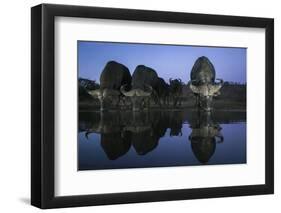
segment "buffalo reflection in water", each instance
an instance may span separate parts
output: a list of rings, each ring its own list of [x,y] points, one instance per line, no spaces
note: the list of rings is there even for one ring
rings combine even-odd
[[[221,129],[222,129],[219,124],[213,121],[211,112],[198,111],[196,122],[192,123],[191,123],[190,127],[192,130],[191,134],[189,135],[189,139],[191,143],[191,147],[194,154],[201,164],[206,164],[213,155],[215,151],[217,142],[219,143],[223,142],[223,137],[221,133]]]
[[[100,140],[101,146],[109,159],[114,160],[124,155],[133,147],[138,155],[144,155],[155,149],[158,145],[160,138],[164,137],[169,128],[169,137],[176,136],[181,137],[182,133],[183,123],[186,122],[185,116],[183,111],[149,111],[133,112],[127,111],[125,112],[112,112],[92,113],[90,118],[86,119],[82,118],[83,122],[79,121],[79,130],[85,132],[86,139],[90,140],[88,136],[92,133],[96,133],[100,134]],[[216,148],[217,138],[219,139],[218,142],[222,142],[223,138],[220,132],[221,127],[213,122],[210,113],[208,112],[199,114],[189,121],[192,131],[189,137],[191,143],[192,151],[200,163],[207,163],[210,158],[213,154]]]
[[[107,112],[97,113],[92,113],[90,120],[81,122],[79,122],[79,131],[85,131],[86,138],[89,139],[89,134],[94,133],[99,133],[101,137],[100,141],[101,145],[109,160],[114,160],[127,153],[131,146],[133,147],[138,155],[145,155],[157,147],[160,138],[165,136],[167,129],[170,129],[170,136],[181,136],[183,119],[182,113],[177,111],[173,112],[163,112],[159,111],[153,112],[144,111],[140,112],[131,112],[115,113]]]

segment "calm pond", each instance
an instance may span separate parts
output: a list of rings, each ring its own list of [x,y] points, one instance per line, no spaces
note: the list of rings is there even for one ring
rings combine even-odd
[[[179,111],[156,111],[130,112],[132,111],[111,111],[109,112],[79,111],[78,148],[78,170],[116,169],[125,168],[138,168],[157,167],[178,166],[201,165],[230,164],[239,164],[246,163],[246,112],[240,111],[215,111],[211,113],[192,111],[193,110]]]

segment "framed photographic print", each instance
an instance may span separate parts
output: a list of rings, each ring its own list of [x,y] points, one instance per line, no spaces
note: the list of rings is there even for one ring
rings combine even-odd
[[[274,20],[269,18],[245,17],[154,11],[43,4],[31,8],[32,107],[31,174],[31,204],[41,208],[51,208],[175,200],[250,195],[273,194],[274,188]]]

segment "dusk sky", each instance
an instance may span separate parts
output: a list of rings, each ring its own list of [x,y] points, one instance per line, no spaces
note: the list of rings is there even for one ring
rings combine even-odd
[[[167,83],[170,78],[181,78],[184,83],[187,83],[190,79],[190,72],[197,58],[201,56],[207,56],[214,66],[216,71],[216,78],[221,78],[225,81],[230,81],[235,82],[246,83],[246,48],[230,48],[212,47],[190,46],[169,45],[147,44],[119,43],[78,41],[78,65],[79,77],[99,81],[99,77],[103,69],[107,62],[113,60],[126,66],[132,74],[137,65],[144,65],[153,68],[158,74],[158,76],[163,78]]]

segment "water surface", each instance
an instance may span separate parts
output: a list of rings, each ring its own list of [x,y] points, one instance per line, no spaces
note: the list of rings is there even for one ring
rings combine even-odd
[[[89,111],[79,112],[78,153],[78,170],[116,169],[127,168],[164,167],[171,166],[207,165],[222,164],[241,164],[246,163],[246,113],[233,111],[215,111],[211,113],[206,113],[188,110],[182,111],[159,111],[155,110],[153,111],[134,112],[128,111],[115,111],[107,112]]]

